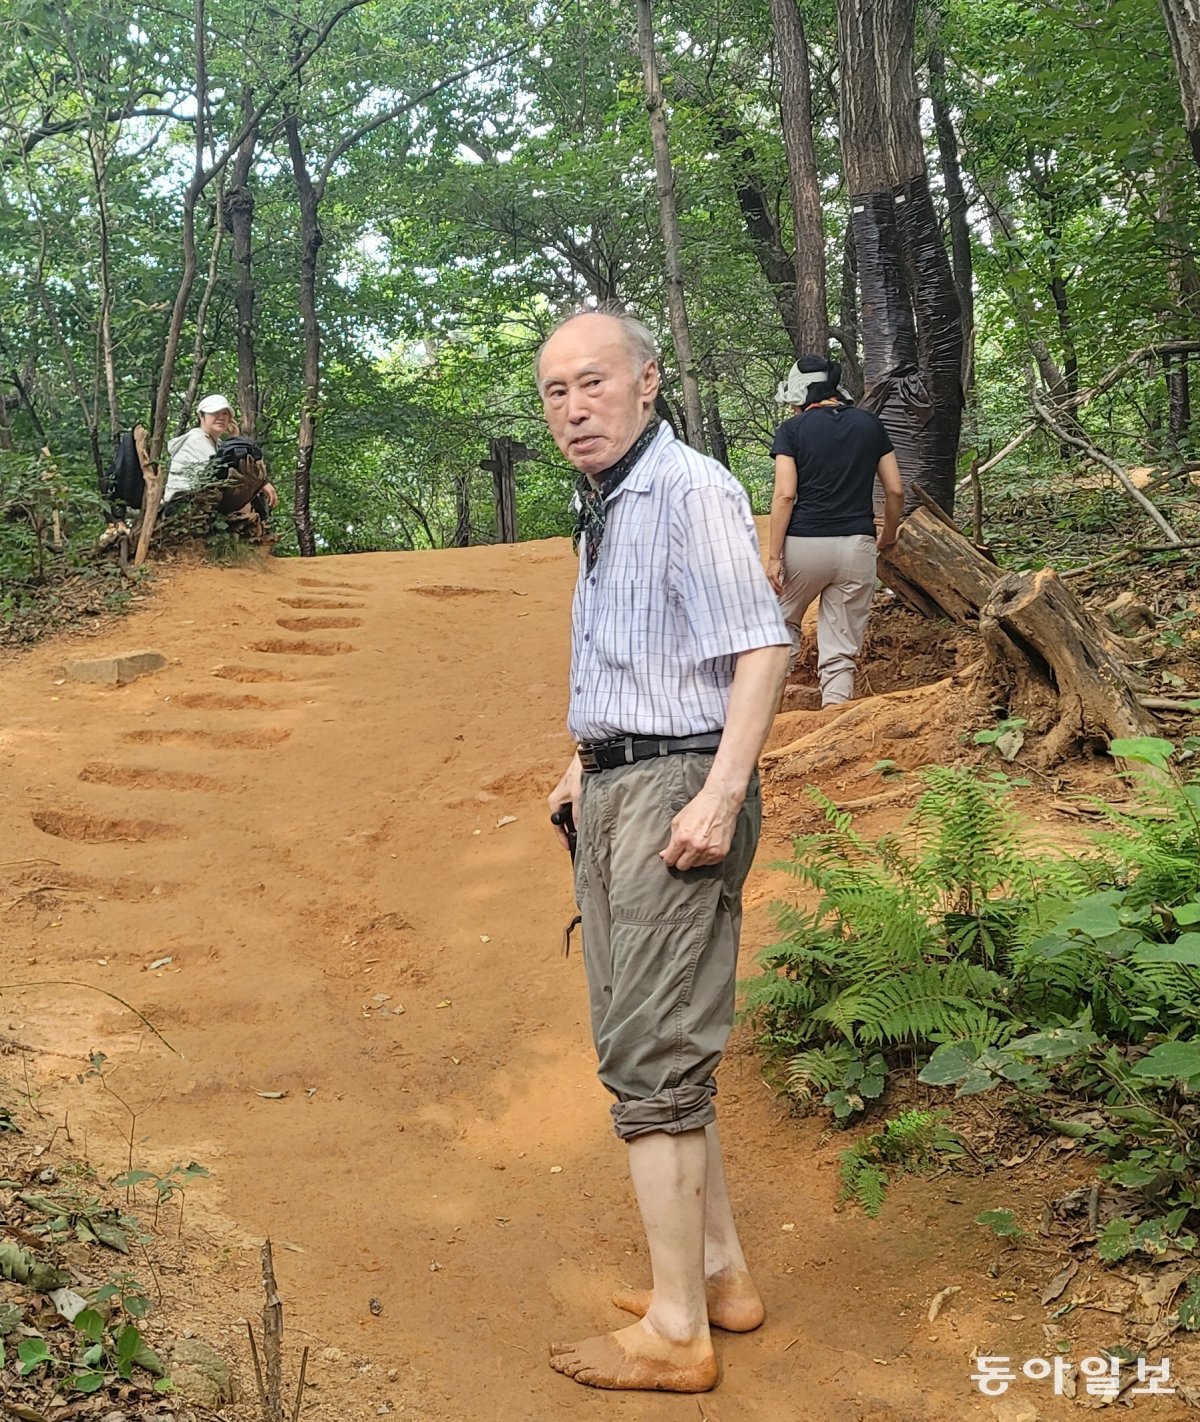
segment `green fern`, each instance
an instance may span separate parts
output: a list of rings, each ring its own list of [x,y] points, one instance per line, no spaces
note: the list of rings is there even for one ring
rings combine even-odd
[[[863,1137],[840,1155],[841,1201],[854,1199],[872,1219],[878,1216],[885,1200],[891,1170],[920,1170],[934,1163],[944,1156],[961,1154],[961,1141],[945,1124],[946,1113],[913,1109],[885,1122],[882,1130]]]

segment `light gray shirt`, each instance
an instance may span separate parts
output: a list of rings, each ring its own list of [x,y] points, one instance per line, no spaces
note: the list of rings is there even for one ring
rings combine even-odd
[[[164,502],[183,492],[198,487],[217,450],[217,444],[197,426],[193,426],[183,435],[173,438],[167,446],[170,463],[163,496]]]
[[[644,455],[606,503],[606,529],[595,567],[589,571],[582,555],[572,610],[572,660],[568,729],[576,740],[600,740],[627,734],[679,737],[723,730],[737,655],[766,646],[789,645],[789,635],[761,563],[756,530],[745,491],[727,469],[678,440],[665,423]]]

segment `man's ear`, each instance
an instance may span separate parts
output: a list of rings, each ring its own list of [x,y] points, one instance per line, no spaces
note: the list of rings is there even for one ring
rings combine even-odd
[[[652,359],[646,362],[641,374],[640,387],[640,392],[643,398],[652,406],[655,402],[660,386],[660,376],[657,360]]]

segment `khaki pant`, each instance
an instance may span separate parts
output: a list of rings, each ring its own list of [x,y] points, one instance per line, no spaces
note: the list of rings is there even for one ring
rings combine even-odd
[[[784,587],[779,601],[792,638],[791,671],[800,646],[802,617],[814,599],[819,598],[817,639],[818,649],[818,672],[823,706],[843,702],[853,697],[856,661],[862,647],[874,594],[876,570],[876,538],[869,534],[830,537],[787,537],[784,552]]]
[[[755,775],[739,818],[731,852],[720,864],[681,872],[667,867],[658,856],[668,842],[671,819],[701,789],[712,763],[712,756],[682,753],[584,776],[575,873],[592,1025],[601,1081],[617,1099],[611,1110],[616,1133],[623,1140],[654,1131],[677,1133],[703,1128],[714,1120],[715,1073],[733,1023],[742,887],[756,848],[761,821],[761,797]]]

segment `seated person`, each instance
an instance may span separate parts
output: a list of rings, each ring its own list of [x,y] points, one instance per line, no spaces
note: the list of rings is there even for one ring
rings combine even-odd
[[[164,510],[182,495],[216,483],[225,483],[216,510],[227,517],[250,520],[257,514],[264,520],[277,501],[277,494],[267,475],[261,448],[251,440],[241,437],[228,400],[222,395],[208,395],[197,405],[198,425],[167,443],[170,461],[163,499]]]

